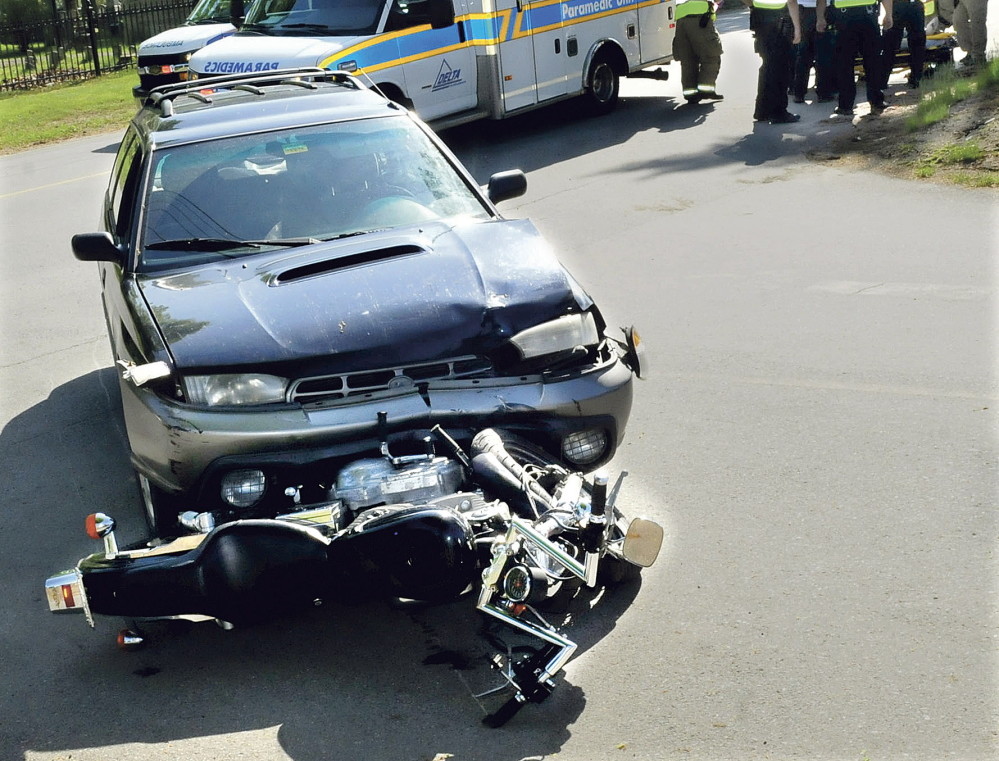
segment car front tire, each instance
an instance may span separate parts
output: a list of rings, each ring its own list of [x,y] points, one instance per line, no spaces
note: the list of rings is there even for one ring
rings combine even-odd
[[[152,538],[162,538],[167,535],[176,534],[177,522],[177,511],[173,498],[154,484],[143,474],[137,473],[138,485],[144,513]]]

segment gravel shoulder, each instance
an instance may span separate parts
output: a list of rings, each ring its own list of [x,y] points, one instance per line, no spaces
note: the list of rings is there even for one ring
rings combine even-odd
[[[890,86],[887,92],[889,107],[879,116],[869,114],[853,117],[853,130],[833,139],[827,149],[812,152],[814,160],[832,161],[858,169],[873,170],[901,178],[913,178],[978,187],[999,188],[999,87],[979,91],[952,106],[948,117],[930,126],[912,130],[907,124],[924,94],[922,89],[908,89],[903,84]],[[976,146],[978,150],[961,150]]]

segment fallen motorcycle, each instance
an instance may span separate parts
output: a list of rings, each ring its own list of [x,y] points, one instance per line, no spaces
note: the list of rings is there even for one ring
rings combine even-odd
[[[547,621],[538,606],[580,587],[632,578],[656,560],[664,537],[662,527],[646,519],[627,520],[615,503],[624,474],[611,486],[603,470],[589,477],[565,469],[525,439],[489,428],[478,432],[465,447],[439,427],[413,436],[421,451],[394,455],[383,439],[377,457],[354,460],[339,470],[328,502],[274,517],[239,520],[216,525],[212,513],[184,514],[180,522],[194,532],[130,549],[118,549],[112,518],[99,512],[87,517],[88,534],[103,541],[103,550],[45,581],[51,611],[83,611],[92,627],[95,614],[138,620],[169,619],[214,620],[226,628],[256,622],[327,600],[356,599],[360,594],[438,603],[469,595],[479,611],[541,642],[539,647],[499,664],[512,697],[483,721],[492,727],[503,725],[527,702],[540,703],[551,693],[557,676],[578,646]],[[124,644],[138,644],[141,636],[132,631]]]

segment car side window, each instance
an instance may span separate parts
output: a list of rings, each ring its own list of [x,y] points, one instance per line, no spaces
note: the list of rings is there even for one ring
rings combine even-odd
[[[139,141],[133,134],[129,134],[116,159],[109,189],[110,212],[109,227],[118,238],[127,238],[130,231],[135,203],[135,195],[141,164],[141,154]]]

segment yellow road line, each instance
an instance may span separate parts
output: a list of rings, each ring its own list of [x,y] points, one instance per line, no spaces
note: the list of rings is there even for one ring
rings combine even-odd
[[[0,194],[0,199],[11,197],[41,190],[43,190],[97,177],[107,177],[107,171],[65,180],[57,182],[7,193]]]

